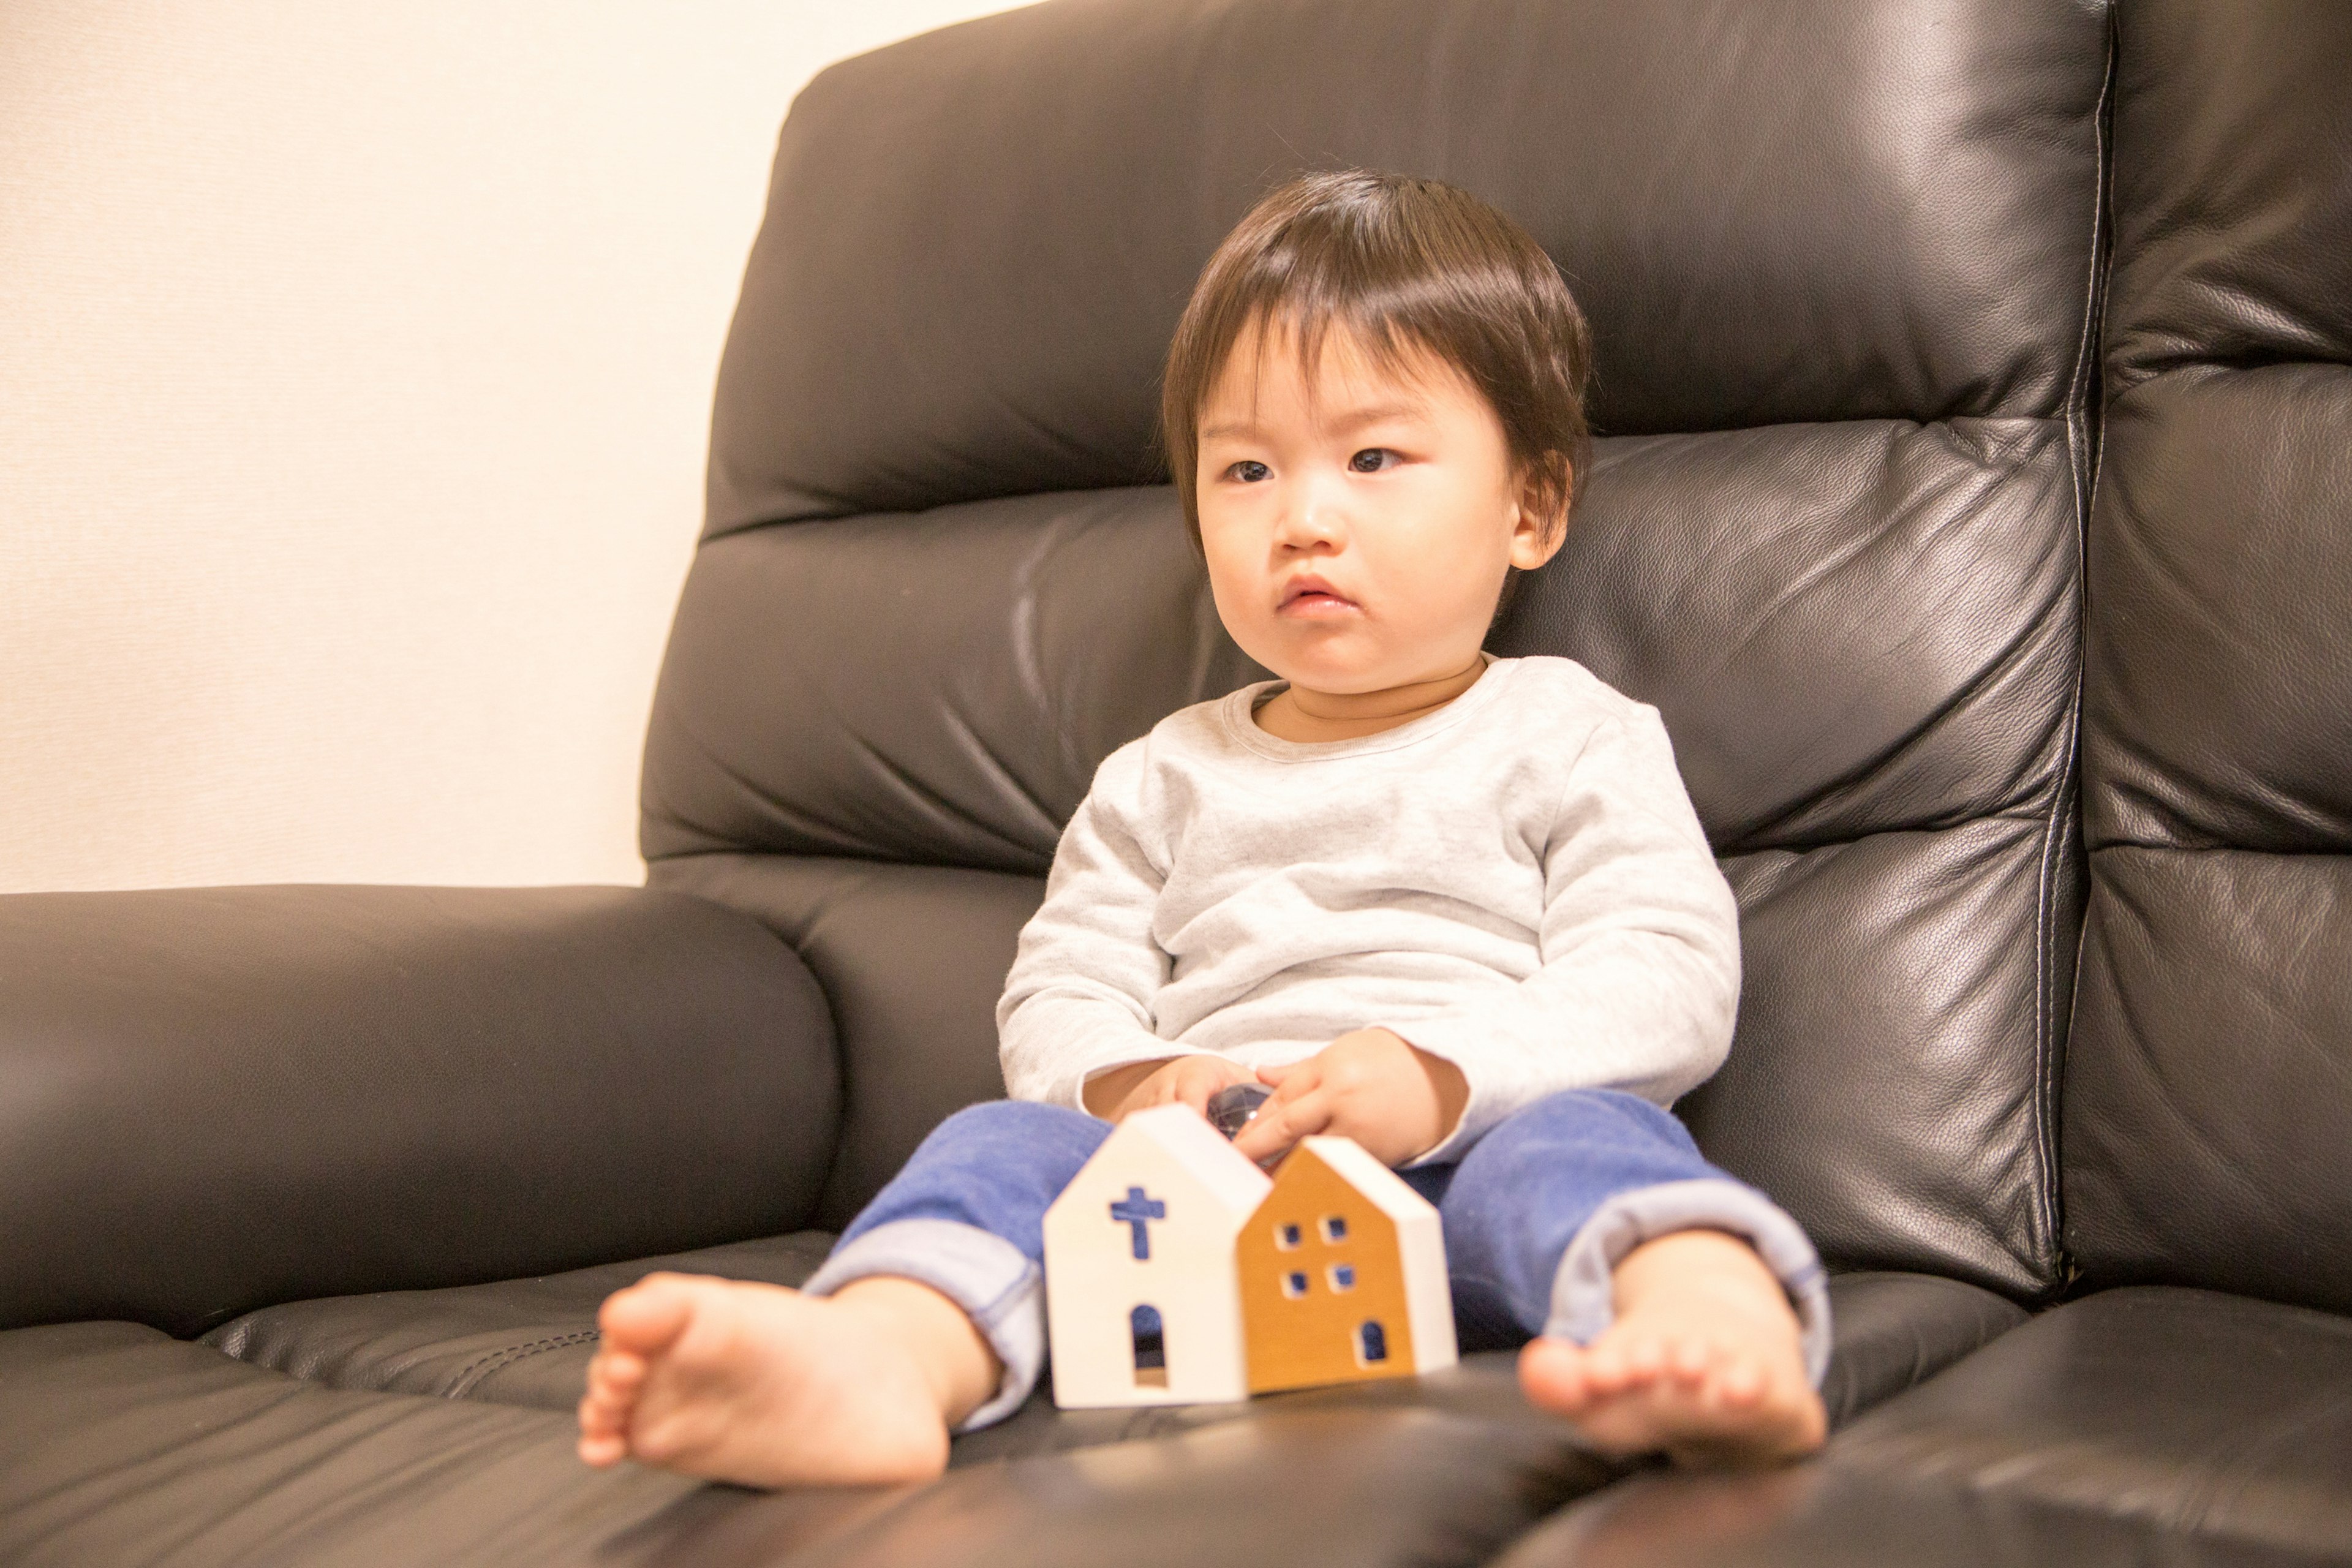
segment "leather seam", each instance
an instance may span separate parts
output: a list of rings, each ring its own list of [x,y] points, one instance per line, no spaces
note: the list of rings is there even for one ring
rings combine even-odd
[[[502,1349],[481,1357],[462,1369],[444,1397],[455,1399],[464,1397],[491,1375],[534,1355],[600,1339],[600,1330],[590,1328]]]
[[[2065,818],[2070,808],[2080,810],[2080,789],[2072,777],[2079,764],[2081,727],[2078,712],[2068,725],[2065,755],[2043,838],[2037,913],[2041,939],[2036,942],[2036,1158],[2042,1168],[2042,1214],[2053,1278],[2049,1289],[2063,1289],[2067,1282],[2068,1265],[2063,1244],[2063,1214],[2059,1140],[2063,1064],[2054,991],[2062,933],[2057,929],[2059,889],[2069,838]],[[2074,935],[2074,963],[2079,973],[2082,931],[2079,921]],[[2083,682],[2078,663],[2074,701],[2079,705]]]
[[[1988,824],[2006,824],[2032,827],[2045,835],[2053,816],[2049,809],[2011,807],[1990,811],[1947,822],[1874,827],[1849,837],[1814,841],[1751,845],[1744,842],[1713,850],[1719,863],[1773,854],[1804,856],[1822,851],[1851,848],[1878,837],[1908,835],[1931,836],[1962,832]],[[2071,741],[2069,752],[2060,757],[2056,774],[2063,784],[2064,767],[2071,754]]]
[[[2279,858],[2337,860],[2352,858],[2352,849],[2313,847],[2280,847],[2224,842],[2197,843],[2163,842],[2135,838],[2118,838],[2085,849],[2086,855],[2096,858],[2120,851],[2158,852],[2189,855],[2243,855]]]
[[[2061,1041],[2055,991],[2063,933],[2056,930],[2060,884],[2069,847],[2067,813],[2074,815],[2074,832],[2087,837],[2081,819],[2086,805],[2081,774],[2084,708],[2087,686],[2089,534],[2105,458],[2104,414],[2109,393],[2103,372],[2105,323],[2112,256],[2113,123],[2120,54],[2119,16],[2112,5],[2105,17],[2105,64],[2093,130],[2098,178],[2091,221],[2090,266],[2084,319],[2069,402],[2069,427],[2089,449],[2078,472],[2075,668],[2058,788],[2053,800],[2043,847],[2037,919],[2042,930],[2036,946],[2036,1156],[2041,1168],[2042,1216],[2053,1278],[2046,1294],[2065,1290],[2073,1269],[2065,1250],[2062,1139],[2064,1047]],[[2074,1007],[2079,1004],[2082,950],[2089,894],[2087,865],[2073,943],[2066,1036],[2071,1036]]]

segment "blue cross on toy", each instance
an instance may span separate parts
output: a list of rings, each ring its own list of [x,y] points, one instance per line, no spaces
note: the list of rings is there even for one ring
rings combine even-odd
[[[1124,1200],[1112,1202],[1109,1214],[1115,1222],[1128,1224],[1132,1227],[1132,1254],[1136,1260],[1148,1260],[1150,1255],[1146,1223],[1165,1218],[1166,1206],[1163,1201],[1147,1198],[1144,1189],[1139,1186],[1130,1186]]]

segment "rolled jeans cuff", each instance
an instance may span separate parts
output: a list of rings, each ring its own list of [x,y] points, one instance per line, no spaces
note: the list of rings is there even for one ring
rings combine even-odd
[[[827,1297],[854,1280],[880,1275],[909,1279],[936,1289],[963,1310],[1000,1359],[1004,1371],[996,1393],[956,1429],[960,1434],[989,1426],[1019,1408],[1041,1376],[1046,1344],[1041,1268],[1012,1244],[979,1227],[946,1219],[911,1218],[881,1224],[842,1245],[800,1289],[806,1294]]]
[[[1746,1239],[1781,1283],[1797,1314],[1805,1371],[1817,1389],[1828,1369],[1832,1331],[1825,1273],[1815,1249],[1796,1222],[1759,1192],[1727,1179],[1710,1178],[1664,1183],[1620,1193],[1602,1202],[1572,1238],[1557,1269],[1545,1334],[1587,1344],[1614,1322],[1612,1270],[1635,1247],[1665,1235],[1690,1229],[1715,1229]]]

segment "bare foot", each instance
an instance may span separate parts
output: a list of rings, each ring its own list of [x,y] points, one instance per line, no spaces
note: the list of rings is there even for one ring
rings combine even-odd
[[[1826,1435],[1825,1410],[1804,1372],[1797,1320],[1778,1280],[1746,1243],[1719,1232],[1688,1230],[1639,1246],[1620,1263],[1614,1274],[1616,1321],[1587,1347],[1553,1338],[1537,1338],[1521,1352],[1518,1381],[1531,1404],[1570,1418],[1601,1449],[1622,1455],[1661,1451],[1685,1466],[1737,1467],[1782,1462],[1818,1449]]]
[[[769,1488],[798,1484],[875,1484],[926,1479],[944,1469],[950,1429],[992,1392],[1002,1370],[985,1342],[952,1301],[913,1281],[891,1278],[864,1279],[824,1299],[770,1285],[658,1272],[605,1300],[598,1316],[602,1337],[579,1410],[581,1458],[591,1466],[610,1466],[625,1458],[704,1478]]]

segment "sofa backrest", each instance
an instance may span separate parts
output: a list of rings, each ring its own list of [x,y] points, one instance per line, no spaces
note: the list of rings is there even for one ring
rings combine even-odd
[[[920,37],[827,70],[793,106],[719,381],[706,533],[680,608],[648,738],[642,838],[655,878],[759,913],[797,943],[834,995],[849,1078],[844,1152],[825,1206],[844,1218],[947,1110],[1000,1089],[987,1011],[1061,826],[1104,755],[1172,709],[1253,677],[1214,623],[1151,427],[1160,356],[1199,266],[1256,195],[1299,168],[1369,164],[1454,180],[1517,216],[1559,262],[1596,328],[1598,456],[1570,542],[1496,631],[1498,651],[1567,654],[1663,710],[1698,807],[1742,900],[1748,981],[1732,1065],[1684,1107],[1710,1153],[1782,1198],[1840,1263],[1937,1269],[2029,1295],[2058,1280],[2053,1081],[2067,1008],[2081,882],[2071,777],[2108,32],[2101,7],[2056,0],[1692,0],[1638,7],[1584,0],[1057,0]]]
[[[2137,0],[2121,12],[2114,131],[2115,250],[2105,331],[2105,431],[2090,536],[2083,774],[2092,886],[2064,1102],[2065,1236],[2089,1285],[2169,1280],[2352,1310],[2352,9],[2326,5]]]

